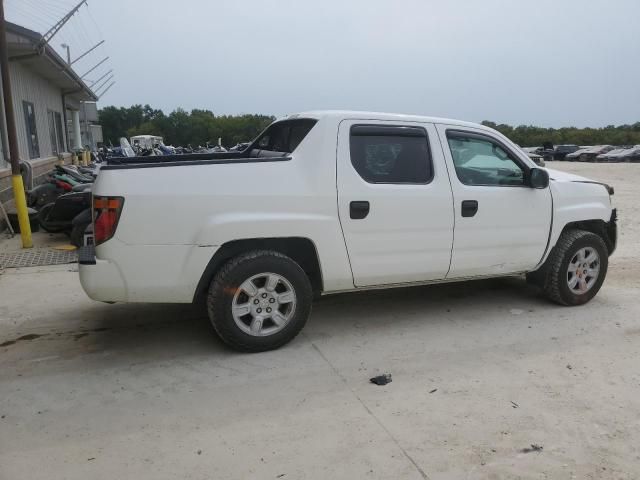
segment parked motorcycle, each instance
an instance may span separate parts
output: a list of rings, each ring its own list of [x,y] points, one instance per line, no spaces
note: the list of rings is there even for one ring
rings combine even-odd
[[[38,216],[38,220],[41,227],[46,231],[52,233],[58,233],[63,232],[70,233],[73,228],[73,221],[76,216],[86,210],[91,208],[91,200],[92,196],[90,188],[85,187],[84,191],[66,193],[58,197],[55,201],[44,206],[40,210]]]

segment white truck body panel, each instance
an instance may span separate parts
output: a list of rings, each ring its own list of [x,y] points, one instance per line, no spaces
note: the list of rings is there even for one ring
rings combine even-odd
[[[385,122],[365,119],[351,119],[341,121],[338,134],[337,162],[338,176],[338,211],[353,273],[354,284],[359,287],[378,285],[425,281],[445,278],[449,269],[453,239],[453,200],[441,148],[436,141],[431,147],[434,169],[434,177],[429,183],[409,185],[405,184],[372,184],[363,180],[351,164],[349,148],[349,132],[352,125],[364,123],[375,125]],[[365,222],[349,218],[350,201],[369,200],[371,210]],[[418,126],[426,129],[430,138],[435,138],[436,133],[434,124],[414,122],[401,122],[406,126]]]
[[[494,130],[477,124],[428,117],[362,112],[332,112],[303,113],[290,118],[317,119],[317,123],[286,161],[254,161],[207,164],[189,163],[141,168],[102,168],[94,185],[94,196],[124,196],[124,206],[114,237],[95,247],[95,264],[80,266],[80,280],[87,294],[96,300],[135,302],[191,302],[208,263],[220,248],[236,240],[297,237],[310,240],[316,250],[322,278],[322,293],[374,287],[501,275],[531,271],[542,263],[567,223],[584,220],[609,220],[613,214],[609,196],[603,186],[551,171],[551,185],[544,190],[521,186],[470,186],[459,182],[445,133],[450,128],[483,134],[503,143],[527,168],[535,166],[519,148]],[[349,155],[349,127],[358,123],[420,126],[427,131],[433,167],[433,181],[423,185],[370,184],[364,181],[353,168]],[[349,203],[364,199],[372,204],[368,217],[360,221],[349,218]],[[478,214],[469,218],[462,218],[459,205],[465,198],[479,201]]]
[[[444,148],[448,168],[451,173],[450,177],[456,213],[455,238],[449,274],[447,278],[468,277],[483,275],[499,275],[533,270],[543,257],[547,244],[552,217],[552,202],[550,189],[536,189],[525,186],[504,186],[464,185],[456,175],[451,152],[448,148]],[[465,218],[460,215],[460,208],[462,201],[468,199],[477,200],[479,205],[478,213],[472,217]],[[495,133],[494,136],[510,147],[523,163],[535,167],[529,157],[505,137]],[[446,133],[447,129],[457,129],[456,125],[440,124],[437,129],[443,146],[447,144]],[[485,134],[485,130],[467,127],[465,131]]]

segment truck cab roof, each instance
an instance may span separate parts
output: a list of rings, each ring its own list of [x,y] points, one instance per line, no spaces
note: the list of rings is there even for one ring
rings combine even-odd
[[[292,114],[277,120],[289,120],[297,118],[310,118],[319,120],[332,119],[339,121],[347,119],[355,119],[362,120],[364,119],[386,121],[415,122],[422,122],[446,124],[490,130],[489,127],[476,123],[446,118],[417,115],[413,115],[393,113],[362,111],[340,110],[316,110]]]

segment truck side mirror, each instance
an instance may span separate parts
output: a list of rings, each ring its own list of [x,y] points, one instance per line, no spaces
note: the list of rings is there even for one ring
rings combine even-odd
[[[543,189],[548,187],[549,183],[549,175],[547,171],[543,169],[539,168],[532,168],[529,173],[529,186],[533,188],[539,189]]]

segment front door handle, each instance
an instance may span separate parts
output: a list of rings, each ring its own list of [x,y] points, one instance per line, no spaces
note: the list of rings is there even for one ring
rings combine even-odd
[[[462,202],[461,213],[462,217],[473,217],[477,213],[478,209],[478,201],[474,200],[464,200]]]
[[[368,214],[370,209],[370,205],[368,201],[351,201],[350,204],[350,219],[364,219]]]

